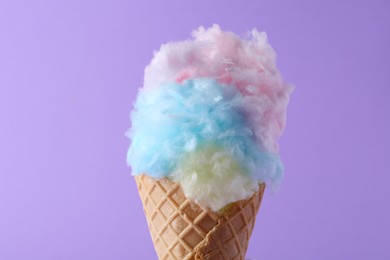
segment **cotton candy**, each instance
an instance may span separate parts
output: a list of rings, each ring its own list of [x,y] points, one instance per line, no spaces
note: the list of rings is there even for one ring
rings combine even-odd
[[[266,35],[253,30],[244,40],[232,33],[223,31],[216,25],[208,29],[200,28],[193,33],[193,40],[163,44],[145,71],[144,86],[140,90],[131,115],[132,126],[128,133],[131,141],[127,156],[127,162],[132,168],[132,175],[147,174],[157,179],[165,177],[180,183],[186,196],[201,206],[215,211],[232,202],[250,197],[258,188],[258,184],[264,182],[276,189],[283,177],[283,167],[278,152],[278,140],[285,126],[286,110],[292,86],[284,83],[275,65],[275,53],[267,41]]]
[[[163,44],[159,51],[155,53],[153,60],[145,69],[144,88],[155,88],[163,84],[173,82],[182,82],[187,79],[205,77],[215,79],[221,83],[233,85],[246,96],[247,110],[258,145],[274,152],[278,152],[278,140],[285,126],[286,109],[292,88],[289,84],[285,84],[275,64],[276,54],[268,42],[266,33],[253,30],[247,33],[246,38],[242,39],[238,36],[230,32],[222,31],[217,24],[207,30],[202,27],[193,32],[193,40]]]
[[[231,202],[245,199],[251,196],[259,187],[256,180],[248,173],[246,168],[237,160],[232,155],[228,150],[218,146],[218,145],[212,142],[198,146],[194,152],[188,153],[181,159],[172,175],[172,179],[180,183],[184,191],[185,196],[189,199],[201,205],[206,208],[216,211],[220,209]]]

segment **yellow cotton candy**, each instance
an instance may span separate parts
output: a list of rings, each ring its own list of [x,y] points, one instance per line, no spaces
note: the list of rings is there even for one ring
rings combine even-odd
[[[245,169],[229,152],[214,144],[207,144],[199,146],[195,151],[190,152],[184,156],[177,166],[175,171],[172,173],[171,178],[180,183],[187,198],[194,201],[204,208],[210,209],[216,211],[222,208],[228,204],[236,201],[249,198],[258,188],[258,182],[250,178]]]

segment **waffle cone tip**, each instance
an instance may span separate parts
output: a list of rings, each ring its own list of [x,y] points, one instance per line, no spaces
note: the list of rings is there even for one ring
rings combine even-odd
[[[259,189],[251,198],[232,203],[217,212],[202,209],[200,206],[192,202],[186,198],[179,184],[165,178],[157,180],[143,174],[135,177],[140,197],[143,204],[145,214],[150,232],[158,258],[161,260],[176,259],[242,259],[244,260],[248,245],[255,223],[257,213],[259,209],[264,192],[265,184],[261,184]]]

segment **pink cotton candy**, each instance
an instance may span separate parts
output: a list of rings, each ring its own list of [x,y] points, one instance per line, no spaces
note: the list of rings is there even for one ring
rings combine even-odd
[[[217,24],[207,29],[201,27],[193,33],[193,40],[169,43],[161,46],[160,50],[156,52],[152,61],[145,71],[144,88],[156,88],[172,82],[181,83],[188,79],[203,78],[211,78],[230,87],[236,87],[245,97],[244,109],[253,127],[256,141],[264,150],[277,153],[278,149],[277,141],[285,126],[286,110],[292,87],[284,82],[275,64],[276,53],[269,44],[265,33],[253,30],[243,39],[231,32],[222,31]]]

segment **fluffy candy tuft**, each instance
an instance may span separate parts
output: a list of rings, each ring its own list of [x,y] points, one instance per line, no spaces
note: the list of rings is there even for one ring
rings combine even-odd
[[[213,211],[217,211],[233,201],[241,200],[249,198],[253,193],[257,191],[259,187],[257,182],[251,175],[247,173],[247,169],[237,160],[232,155],[228,150],[222,148],[215,144],[209,143],[198,147],[194,152],[188,153],[181,159],[172,175],[173,180],[178,181],[182,186],[185,196],[189,199],[204,207]]]
[[[284,82],[275,64],[276,54],[269,44],[265,33],[252,30],[244,39],[230,32],[222,31],[218,25],[206,29],[202,27],[193,32],[193,40],[167,43],[161,47],[145,70],[144,86],[140,91],[131,116],[132,126],[128,134],[132,141],[126,158],[134,175],[144,173],[156,178],[168,177],[181,183],[186,196],[197,202],[203,207],[215,210],[231,202],[247,198],[256,190],[259,183],[264,182],[273,188],[277,187],[283,177],[283,168],[278,153],[278,140],[285,126],[286,110],[292,87]]]
[[[271,151],[278,152],[278,140],[285,126],[286,110],[292,86],[285,84],[276,66],[276,56],[275,52],[268,42],[266,33],[253,30],[247,33],[246,37],[242,39],[234,33],[221,30],[217,24],[207,29],[201,27],[193,33],[193,39],[179,42],[173,42],[162,45],[159,51],[155,53],[153,60],[145,69],[144,88],[150,89],[174,82],[181,83],[188,79],[201,78],[209,78],[214,79],[221,83],[234,86],[245,96],[248,103],[248,112],[253,113],[248,116],[254,126],[253,130],[258,140],[258,144]]]

